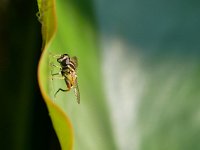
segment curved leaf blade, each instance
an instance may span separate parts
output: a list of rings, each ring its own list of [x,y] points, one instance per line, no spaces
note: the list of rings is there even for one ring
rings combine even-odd
[[[50,78],[49,74],[50,70],[49,71],[48,49],[54,36],[56,32],[57,26],[55,11],[55,0],[38,0],[39,14],[38,18],[42,25],[42,30],[43,44],[42,48],[43,52],[41,57],[40,60],[38,68],[38,80],[42,95],[46,104],[55,130],[58,136],[61,146],[63,150],[71,150],[73,146],[73,132],[71,124],[67,116],[53,101],[50,97],[49,83]]]

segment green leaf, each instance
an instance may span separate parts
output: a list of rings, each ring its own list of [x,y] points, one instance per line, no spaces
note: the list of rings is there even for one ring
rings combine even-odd
[[[102,82],[103,81],[102,77],[99,54],[99,50],[97,42],[97,34],[95,31],[95,24],[94,19],[90,12],[91,6],[87,4],[82,6],[77,5],[74,1],[56,0],[56,10],[54,0],[48,1],[42,0],[44,1],[38,1],[40,16],[39,14],[39,19],[42,24],[43,46],[44,47],[38,70],[38,78],[41,91],[48,108],[54,127],[59,139],[62,149],[65,150],[72,149],[73,140],[75,140],[74,149],[89,150],[87,149],[106,150],[116,149],[112,135],[112,131],[103,89]],[[72,56],[77,56],[79,64],[78,69],[78,81],[81,98],[81,105],[77,104],[75,95],[73,91],[65,93],[60,91],[54,99],[55,92],[60,88],[66,89],[66,83],[62,80],[51,80],[50,71],[57,72],[60,70],[50,67],[50,62],[58,65],[56,61],[52,56],[52,54],[61,54],[66,53]],[[83,9],[80,7],[87,7]],[[72,125],[74,130],[72,132]],[[71,126],[70,120],[72,122]],[[73,134],[74,131],[75,137]]]
[[[194,18],[198,18],[197,9],[190,9],[191,3],[187,8],[185,4],[173,3],[174,9],[169,12],[170,3],[163,4],[158,1],[147,5],[143,2],[128,1],[125,3],[96,1],[97,11],[102,38],[102,47],[107,50],[102,52],[99,49],[97,29],[92,10],[92,6],[89,0],[56,0],[56,11],[54,11],[54,0],[52,3],[44,1],[39,1],[40,16],[44,44],[44,49],[39,68],[39,80],[40,86],[51,116],[55,129],[63,149],[72,149],[72,144],[75,150],[127,150],[131,149],[146,150],[153,150],[168,149],[172,150],[195,149],[199,149],[198,137],[200,137],[199,131],[199,101],[200,97],[199,90],[199,76],[200,72],[199,61],[199,43],[196,38],[198,33],[194,25],[194,19],[197,28],[198,24]],[[54,93],[60,88],[66,89],[65,83],[61,80],[50,80],[50,71],[56,72],[60,71],[49,66],[49,62],[57,64],[56,60],[49,55],[54,54],[62,54],[64,53],[78,57],[79,64],[78,69],[78,80],[81,97],[81,105],[77,104],[75,95],[72,91],[65,93],[59,92],[54,100]],[[104,73],[106,80],[103,79],[102,72]],[[107,95],[103,92],[106,88]],[[100,59],[100,53],[104,58]],[[183,11],[190,10],[190,13]],[[183,25],[185,19],[187,23]],[[107,96],[109,101],[106,101]]]
[[[68,150],[72,149],[73,141],[73,133],[71,124],[66,114],[50,99],[49,82],[49,73],[48,52],[48,48],[54,35],[55,35],[56,30],[56,26],[55,5],[55,1],[53,0],[46,1],[44,0],[38,0],[39,11],[39,15],[38,18],[42,25],[43,48],[43,51],[38,68],[38,79],[40,88],[46,104],[48,108],[50,116],[51,117],[54,128],[55,129],[61,144],[62,149],[67,150]]]

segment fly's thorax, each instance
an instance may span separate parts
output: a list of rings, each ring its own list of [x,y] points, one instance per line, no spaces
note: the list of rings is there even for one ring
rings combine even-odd
[[[73,82],[76,80],[77,76],[76,71],[74,69],[67,66],[68,67],[63,67],[61,73],[62,71],[62,75],[67,79],[68,79]]]
[[[75,66],[69,65],[65,65],[67,66],[62,66],[62,72],[68,74],[70,74],[77,71],[76,70],[74,67]]]

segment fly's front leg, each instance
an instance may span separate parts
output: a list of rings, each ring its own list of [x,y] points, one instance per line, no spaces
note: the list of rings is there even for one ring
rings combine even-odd
[[[58,68],[61,70],[62,68],[59,66],[52,63],[50,63],[50,66]]]
[[[54,69],[52,68],[58,68],[61,72],[62,68],[60,65],[58,65],[54,64],[51,60],[52,56],[54,58],[58,58],[62,55],[54,55],[51,53],[49,53],[49,61],[50,59],[49,64],[51,68],[51,70],[50,68],[51,72],[53,72]],[[51,56],[51,57],[50,58],[50,56]],[[51,74],[52,74],[52,73],[51,73]]]
[[[49,64],[51,67],[50,71],[51,73],[51,78],[52,80],[56,78],[57,79],[65,79],[62,77],[61,70],[62,70],[61,66],[56,65],[51,62]],[[57,68],[61,71],[57,73],[53,73],[53,69],[54,70],[52,67],[53,67]]]

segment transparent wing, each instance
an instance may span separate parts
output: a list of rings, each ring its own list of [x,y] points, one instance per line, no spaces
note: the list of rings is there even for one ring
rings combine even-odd
[[[74,86],[74,92],[77,99],[77,103],[80,104],[80,94],[78,85],[77,78],[76,78]],[[76,69],[78,66],[78,60],[76,56],[73,56],[73,58],[72,56],[70,60],[74,63]]]
[[[77,103],[80,104],[80,94],[78,84],[77,79],[76,79],[74,87],[74,92],[77,99]]]
[[[71,57],[71,60],[74,64],[76,69],[78,66],[78,60],[76,56],[72,56],[74,57]]]

